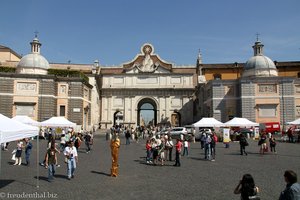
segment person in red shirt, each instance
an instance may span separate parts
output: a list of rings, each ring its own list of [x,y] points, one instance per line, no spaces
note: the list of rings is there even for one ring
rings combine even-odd
[[[180,159],[180,155],[182,147],[182,143],[179,138],[178,140],[177,138],[177,142],[175,146],[176,150],[176,155],[175,162],[174,166],[178,166],[179,168],[181,166]]]
[[[147,151],[146,162],[147,164],[152,163],[151,158],[151,152],[152,148],[151,145],[151,141],[149,138],[146,143],[146,153]]]

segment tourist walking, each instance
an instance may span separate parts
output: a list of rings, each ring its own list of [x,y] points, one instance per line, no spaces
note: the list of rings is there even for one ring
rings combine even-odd
[[[23,147],[23,143],[20,139],[17,143],[17,145],[15,157],[15,161],[14,165],[21,165],[22,161],[22,155]]]
[[[60,151],[63,151],[65,149],[66,145],[66,135],[64,130],[60,139]]]
[[[76,163],[78,163],[78,157],[77,150],[74,146],[74,142],[70,141],[64,151],[64,155],[66,156],[67,164],[67,171],[68,179],[74,178],[74,174],[76,167]]]
[[[270,147],[270,151],[276,153],[277,153],[276,150],[276,141],[273,135],[272,134],[269,140]]]
[[[210,151],[211,147],[210,149],[212,138],[211,140],[211,136],[210,134],[206,134],[205,141],[205,145],[204,149],[205,151],[205,159],[210,160],[210,154],[211,156],[210,152],[211,153]]]
[[[300,200],[300,185],[297,181],[297,175],[294,171],[290,170],[286,170],[284,174],[284,178],[286,183],[286,188],[282,191],[280,195],[279,200]]]
[[[174,144],[172,140],[171,136],[169,136],[167,141],[166,144],[167,151],[168,153],[169,161],[172,161],[172,153]]]
[[[246,146],[248,146],[249,145],[247,140],[244,134],[241,133],[240,136],[240,142],[239,140],[240,148],[240,153],[241,155],[245,154],[247,157],[247,152],[245,150]]]
[[[32,149],[32,143],[31,143],[29,138],[25,138],[25,146],[26,144],[25,149],[25,156],[26,164],[24,165],[29,166],[30,164],[30,156]]]
[[[125,135],[126,141],[126,145],[129,145],[130,143],[130,138],[131,136],[129,128],[127,126],[127,129],[125,129]]]
[[[189,141],[188,143],[187,139],[185,139],[183,145],[184,147],[182,156],[183,156],[187,155],[188,157],[188,155]]]
[[[90,145],[92,144],[92,136],[91,132],[87,132],[85,136],[84,135],[84,139],[86,147],[86,153],[89,153],[91,149]]]
[[[205,147],[205,145],[206,133],[203,131],[200,138],[201,149],[204,149]]]
[[[160,161],[162,166],[164,165],[165,155],[165,139],[163,135],[161,135],[160,141],[159,148],[158,152]]]
[[[151,158],[151,140],[149,139],[147,139],[146,144],[146,163],[148,164],[152,163]]]
[[[260,154],[263,154],[268,151],[267,142],[267,138],[265,133],[263,133],[258,143],[259,146],[260,144]]]
[[[211,149],[210,147],[212,158],[211,162],[212,161],[215,161],[216,151],[216,143],[218,142],[218,138],[216,134],[214,133],[213,132],[211,143],[210,145]]]
[[[179,138],[178,140],[177,138],[176,146],[175,144],[176,151],[175,162],[174,166],[178,166],[179,167],[181,166],[180,159],[180,155],[182,147],[182,143]]]
[[[52,181],[55,174],[57,162],[57,152],[58,152],[55,146],[55,143],[51,143],[51,146],[47,151],[45,158],[45,166],[46,170],[48,167],[48,181],[50,182]]]
[[[243,174],[242,180],[240,180],[234,191],[234,194],[240,194],[241,196],[241,200],[247,200],[251,199],[254,200],[258,200],[260,199],[258,195],[257,194],[259,193],[259,189],[255,184],[253,177],[249,174],[245,174],[244,176]]]

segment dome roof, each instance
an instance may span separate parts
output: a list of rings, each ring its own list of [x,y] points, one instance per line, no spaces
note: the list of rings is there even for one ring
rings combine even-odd
[[[245,70],[250,69],[254,69],[252,68],[259,69],[276,69],[276,67],[274,63],[269,57],[262,55],[252,56],[246,63],[245,66]]]
[[[29,74],[47,74],[47,71],[49,68],[50,67],[48,61],[40,54],[40,50],[41,44],[36,36],[30,44],[31,44],[31,53],[26,55],[23,57],[21,59],[17,66],[17,71],[18,73]]]
[[[28,68],[36,68],[49,69],[49,64],[47,60],[41,55],[36,53],[31,53],[21,58],[20,62],[18,63],[17,67]]]
[[[276,67],[273,61],[268,57],[263,55],[263,46],[264,46],[260,41],[256,41],[254,47],[253,45],[254,52],[254,56],[249,59],[246,63],[244,67],[243,77],[256,76],[261,76],[265,77],[274,76],[278,76],[277,68]]]

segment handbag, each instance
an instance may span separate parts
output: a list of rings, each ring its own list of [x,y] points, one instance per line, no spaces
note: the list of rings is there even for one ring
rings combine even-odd
[[[16,160],[15,155],[17,154],[13,154],[11,160],[15,160],[14,161]]]

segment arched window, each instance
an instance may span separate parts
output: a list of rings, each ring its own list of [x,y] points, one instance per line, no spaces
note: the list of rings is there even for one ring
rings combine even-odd
[[[221,80],[221,74],[214,74],[213,77],[214,75],[214,80]]]

